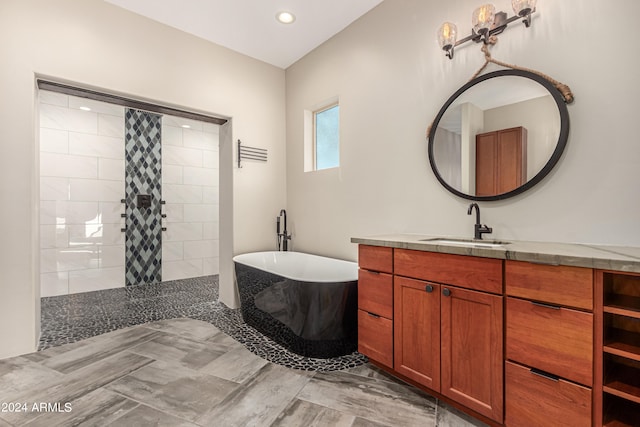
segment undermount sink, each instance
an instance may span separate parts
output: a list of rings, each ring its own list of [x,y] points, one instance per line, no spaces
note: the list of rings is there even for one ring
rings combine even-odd
[[[497,248],[504,246],[509,244],[509,242],[487,240],[465,239],[443,238],[431,238],[427,239],[422,239],[421,241],[437,244],[450,245],[467,246],[474,247]]]

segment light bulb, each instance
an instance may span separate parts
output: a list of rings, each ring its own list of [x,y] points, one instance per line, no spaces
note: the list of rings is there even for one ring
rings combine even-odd
[[[473,12],[472,19],[473,29],[476,34],[484,34],[488,32],[493,24],[495,15],[495,7],[491,4],[486,4],[478,8]]]
[[[437,33],[439,45],[443,50],[448,51],[455,45],[457,37],[457,28],[455,24],[448,22],[442,24]]]

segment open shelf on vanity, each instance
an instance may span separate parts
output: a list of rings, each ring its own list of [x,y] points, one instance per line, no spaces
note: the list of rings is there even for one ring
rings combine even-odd
[[[625,295],[607,294],[609,295],[605,295],[604,312],[614,314],[640,319],[640,297],[636,297]]]
[[[632,427],[637,426],[637,415],[640,410],[640,405],[612,395],[605,394],[604,399],[604,406],[605,414],[603,422],[603,427]]]
[[[601,323],[597,327],[602,339],[602,347],[600,355],[601,377],[596,379],[600,384],[601,396],[595,399],[601,399],[603,425],[611,427],[624,426],[636,426],[640,417],[640,274],[634,273],[599,271],[597,281],[600,285],[598,291],[601,296],[602,311],[600,315]]]
[[[611,327],[607,332],[604,343],[603,351],[608,354],[612,354],[624,357],[636,361],[640,361],[640,334],[627,331],[626,330],[618,329]]]
[[[634,361],[626,358],[613,355],[606,355],[604,359],[605,363],[605,373],[603,383],[603,391],[607,393],[612,394],[624,399],[640,404],[640,362]]]

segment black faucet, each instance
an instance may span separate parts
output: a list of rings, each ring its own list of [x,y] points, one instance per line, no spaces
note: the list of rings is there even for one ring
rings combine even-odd
[[[287,225],[286,210],[282,209],[278,217],[276,218],[277,222],[277,247],[279,251],[288,251],[288,240],[291,240],[292,235],[287,232]],[[283,217],[283,222],[284,224],[283,231],[281,234],[281,229],[280,225],[281,217]]]
[[[481,225],[480,220],[480,209],[477,203],[471,203],[468,209],[468,215],[471,215],[474,208],[476,209],[476,222],[474,228],[474,239],[481,240],[482,238],[482,234],[492,233],[492,228],[485,225]]]

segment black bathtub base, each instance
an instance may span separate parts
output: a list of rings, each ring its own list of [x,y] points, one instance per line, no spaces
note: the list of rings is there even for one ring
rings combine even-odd
[[[357,350],[357,281],[340,283],[320,284],[295,281],[251,267],[236,263],[236,275],[241,303],[241,313],[245,323],[292,352],[305,357],[326,359],[351,354]]]

